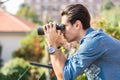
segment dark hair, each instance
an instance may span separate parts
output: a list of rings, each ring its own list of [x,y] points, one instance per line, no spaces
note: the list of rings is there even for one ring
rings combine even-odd
[[[72,5],[68,5],[61,13],[61,16],[66,15],[68,16],[68,21],[73,25],[74,24],[76,20],[80,20],[83,26],[83,29],[86,29],[90,27],[90,15],[86,7],[81,4],[70,4]]]

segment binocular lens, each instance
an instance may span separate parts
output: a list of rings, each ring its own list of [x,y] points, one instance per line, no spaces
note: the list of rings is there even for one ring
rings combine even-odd
[[[42,27],[40,27],[36,30],[38,31],[38,35],[44,35],[44,32]],[[59,30],[64,30],[65,26],[63,25],[56,25],[56,29]]]

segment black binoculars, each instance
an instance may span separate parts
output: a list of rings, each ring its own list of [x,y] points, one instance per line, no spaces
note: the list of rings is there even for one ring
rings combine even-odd
[[[42,27],[40,27],[36,30],[38,31],[38,35],[44,35],[44,32]],[[65,26],[61,24],[62,25],[58,25],[57,23],[56,28],[58,30],[64,30],[65,28]]]

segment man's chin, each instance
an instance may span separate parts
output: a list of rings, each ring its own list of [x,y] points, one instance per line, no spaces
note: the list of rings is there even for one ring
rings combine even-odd
[[[64,38],[68,41],[66,42],[72,42],[73,40],[66,37]]]
[[[69,43],[73,41],[74,40],[67,40]]]

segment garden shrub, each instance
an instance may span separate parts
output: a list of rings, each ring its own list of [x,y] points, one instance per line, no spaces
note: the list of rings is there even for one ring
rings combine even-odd
[[[19,79],[20,80],[38,80],[40,75],[41,74],[37,71],[40,71],[34,68],[29,68],[31,67],[30,64],[23,59],[19,58],[15,58],[6,63],[5,64],[1,69],[0,72],[0,80],[16,80],[21,77],[21,79]],[[22,76],[22,78],[21,76],[24,72],[26,73]]]

